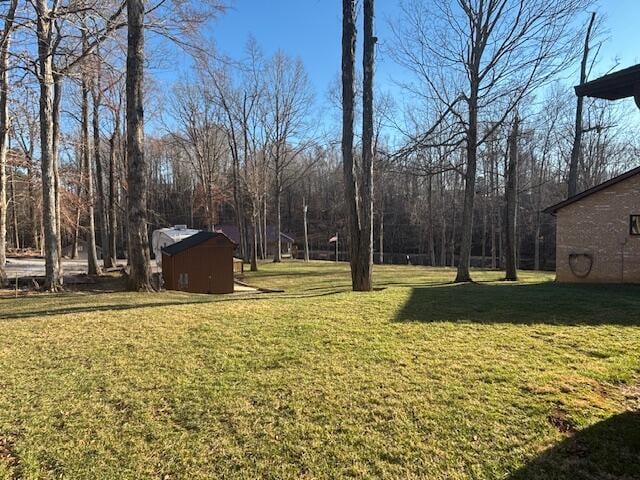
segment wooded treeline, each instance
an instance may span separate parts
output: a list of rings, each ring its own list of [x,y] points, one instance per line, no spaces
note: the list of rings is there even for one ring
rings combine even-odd
[[[577,126],[581,133],[576,182],[580,191],[636,165],[639,144],[627,118],[630,106],[585,99],[578,125],[572,83],[577,83],[584,43],[597,52],[599,23],[586,43],[588,0],[476,0],[409,1],[393,21],[392,51],[379,51],[405,68],[406,76],[393,91],[381,92],[366,73],[367,60],[373,69],[375,39],[372,21],[364,31],[370,38],[363,74],[354,65],[352,77],[342,77],[342,93],[314,92],[303,62],[282,50],[265,54],[256,39],[248,39],[242,56],[232,59],[196,35],[209,19],[224,11],[220,2],[165,2],[74,0],[56,2],[11,0],[2,4],[0,124],[0,238],[0,281],[5,251],[33,250],[46,257],[48,284],[54,291],[60,286],[60,257],[77,257],[82,246],[91,272],[115,265],[117,258],[132,258],[132,276],[144,279],[131,287],[144,290],[148,284],[148,237],[153,230],[179,223],[206,230],[233,224],[241,235],[238,253],[257,269],[260,257],[280,261],[281,247],[268,245],[267,233],[271,228],[294,237],[299,250],[331,251],[328,238],[338,233],[345,258],[353,254],[354,229],[345,200],[358,197],[359,221],[373,224],[373,254],[365,262],[395,261],[458,267],[458,280],[469,280],[469,266],[504,267],[551,268],[554,260],[554,221],[540,210],[566,197]],[[154,57],[148,40],[192,57],[192,69],[169,87],[153,80]],[[345,85],[352,82],[353,147],[344,148],[342,125]],[[345,152],[353,155],[353,188],[345,188]],[[343,11],[358,21],[356,1],[343,0]],[[359,239],[367,255],[369,229],[365,224]],[[363,205],[369,190],[373,204],[371,215]],[[597,59],[593,53],[587,60],[590,72]],[[139,41],[147,35],[146,57]],[[373,0],[364,3],[373,18]],[[371,185],[367,184],[367,171],[372,164]],[[142,132],[143,109],[147,120]]]

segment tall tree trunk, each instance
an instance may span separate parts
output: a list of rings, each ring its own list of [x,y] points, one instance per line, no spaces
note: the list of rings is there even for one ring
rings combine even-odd
[[[305,197],[303,197],[303,212],[304,234],[304,261],[308,263],[310,259],[309,257],[309,253],[308,230],[308,225],[307,220],[308,206]]]
[[[15,179],[15,172],[18,166],[14,166],[11,169],[10,190],[10,194],[12,210],[13,229],[14,237],[14,247],[19,250],[20,247],[19,224],[18,218],[18,214],[16,194]]]
[[[436,262],[435,243],[434,225],[433,202],[433,177],[429,175],[428,182],[428,233],[427,231],[428,238],[429,258],[430,266],[435,266]]]
[[[360,257],[359,252],[361,244],[361,223],[359,203],[359,196],[353,151],[354,136],[355,80],[356,16],[355,0],[343,0],[342,50],[342,150],[345,197],[345,203],[347,208],[349,231],[349,250],[353,291],[359,288],[360,275],[358,271]]]
[[[447,225],[445,207],[445,188],[446,184],[445,179],[445,173],[443,172],[439,174],[440,182],[440,214],[441,226],[440,249],[440,257],[439,266],[443,267],[446,266],[446,255],[447,235],[446,237]]]
[[[363,9],[364,31],[363,64],[363,105],[362,128],[362,188],[361,192],[362,198],[361,206],[362,210],[362,229],[360,237],[359,265],[355,290],[364,291],[372,291],[373,255],[373,202],[374,198],[373,179],[374,143],[374,78],[375,48],[376,38],[374,34],[374,0],[364,0]]]
[[[506,249],[505,254],[506,280],[511,281],[517,281],[517,256],[516,233],[517,209],[517,191],[518,161],[519,152],[518,151],[519,119],[516,115],[509,137],[508,147],[509,149],[509,159],[506,182],[505,193],[505,243]]]
[[[212,180],[209,178],[204,182],[205,186],[206,208],[205,207],[207,218],[207,230],[211,232],[215,231],[215,225],[216,221],[215,214],[215,209],[216,209],[214,200]]]
[[[255,201],[252,204],[252,238],[251,259],[251,263],[250,270],[254,272],[258,271],[258,265],[257,261],[259,238],[259,223],[258,206]]]
[[[568,180],[568,197],[575,196],[578,192],[579,162],[581,154],[581,146],[583,130],[582,120],[583,114],[583,109],[584,97],[578,96],[576,102],[575,127],[574,136],[570,160]],[[587,67],[589,52],[589,43],[591,34],[595,20],[596,13],[592,12],[586,33],[580,71],[580,84],[585,83],[587,78]]]
[[[8,82],[9,50],[11,32],[13,28],[13,22],[17,4],[17,0],[12,0],[8,10],[6,14],[0,47],[0,287],[4,286],[7,282],[6,267],[6,241],[7,229],[6,225],[7,217],[7,194],[6,190],[7,186],[6,171],[8,148],[9,135],[8,92],[9,87]]]
[[[40,143],[43,199],[42,210],[45,264],[45,289],[54,292],[62,289],[62,279],[59,260],[55,181],[54,134],[53,91],[54,80],[53,75],[52,52],[52,21],[47,0],[36,0],[37,21],[38,57],[40,96],[39,108],[40,122]]]
[[[450,248],[450,256],[449,267],[455,267],[456,239],[456,232],[457,218],[458,210],[456,200],[457,175],[454,172],[453,177],[452,195],[451,208],[451,225]]]
[[[88,209],[88,219],[89,223],[87,233],[87,262],[89,275],[97,275],[102,272],[98,263],[96,243],[95,226],[95,213],[94,204],[95,200],[93,184],[93,174],[92,170],[89,137],[89,115],[88,111],[89,107],[89,89],[86,77],[86,73],[83,72],[82,83],[82,104],[81,108],[82,134],[82,155],[86,178],[86,193]]]
[[[487,226],[487,205],[488,195],[485,189],[482,196],[482,225],[481,248],[481,264],[482,268],[486,268],[486,248]]]
[[[79,175],[77,190],[77,196],[78,202],[76,210],[75,220],[74,224],[73,241],[71,253],[71,258],[75,260],[78,256],[78,252],[80,232],[80,227],[83,203],[84,181],[84,162],[81,150],[79,157],[80,159],[78,167]]]
[[[260,257],[261,261],[266,259],[266,247],[264,239],[264,228],[266,228],[263,215],[261,214],[261,210],[262,200],[258,200],[258,212],[257,216],[258,226],[258,240],[260,252]]]
[[[128,233],[130,257],[129,262],[130,268],[128,286],[131,291],[152,291],[151,282],[150,255],[146,220],[147,210],[146,199],[148,175],[148,167],[144,154],[144,115],[143,111],[144,47],[144,0],[127,0],[128,32],[127,64],[126,75],[127,148],[128,210]]]
[[[116,184],[116,159],[118,144],[118,138],[120,126],[119,124],[120,116],[119,111],[115,116],[115,125],[114,130],[109,142],[109,192],[108,223],[109,221],[108,236],[109,252],[112,258],[112,262],[115,267],[117,260],[117,230],[118,230],[116,197],[117,193]]]
[[[466,142],[467,163],[466,167],[463,211],[461,224],[462,234],[460,249],[460,254],[456,278],[456,282],[471,282],[470,269],[470,265],[473,231],[473,220],[477,164],[478,109],[478,79],[472,79],[471,94],[468,103],[469,109],[468,118],[469,122],[468,126]]]
[[[275,192],[276,214],[276,250],[274,253],[274,257],[273,262],[277,263],[281,262],[282,243],[281,234],[281,198],[282,192],[281,173],[281,169],[279,157],[279,153],[277,153],[275,161]]]
[[[32,154],[29,154],[28,161],[29,163],[27,169],[27,183],[29,216],[32,240],[31,246],[36,250],[39,250],[40,246],[39,237],[39,222],[37,216],[37,211],[35,205],[34,180],[33,167],[32,158],[33,158]]]
[[[539,271],[540,269],[540,239],[541,229],[540,216],[536,214],[536,223],[534,231],[535,236],[534,243],[534,270]]]
[[[60,121],[60,115],[62,92],[62,76],[54,70],[53,77],[53,141],[52,145],[55,193],[55,203],[57,238],[58,268],[63,279],[62,250],[62,219],[60,198],[61,194],[59,166]]]
[[[490,219],[491,241],[491,269],[497,269],[497,259],[496,228],[496,204],[497,192],[496,194],[497,186],[497,179],[495,154],[493,150],[493,144],[491,143],[489,146],[490,175],[489,174],[490,182],[491,199],[490,202]]]
[[[99,222],[101,237],[102,259],[105,268],[112,268],[115,264],[108,239],[108,215],[105,198],[104,178],[101,151],[100,122],[100,110],[102,99],[99,80],[100,72],[99,64],[100,60],[98,56],[98,69],[97,74],[94,78],[92,87],[92,98],[93,102],[92,119],[92,124],[94,159],[96,178],[97,199],[96,203],[99,213]]]
[[[267,202],[266,181],[265,183],[265,190],[263,193],[263,202],[262,229],[263,239],[262,239],[264,247],[263,248],[263,261],[268,257],[268,243],[267,220]]]
[[[497,256],[496,254],[497,262],[497,268],[499,269],[503,267],[505,263],[504,254],[504,224],[504,215],[500,212],[502,212],[503,206],[499,196],[497,196],[496,201],[498,204],[496,209],[497,223]]]
[[[540,247],[542,220],[541,206],[542,204],[542,185],[544,180],[546,159],[546,151],[542,157],[537,179],[536,196],[535,223],[534,261],[534,267],[536,271],[541,269]]]
[[[0,53],[3,66],[0,66],[0,147],[0,287],[4,287],[8,281],[6,272],[7,226],[7,194],[6,190],[7,186],[6,169],[8,145],[7,147],[9,124],[7,98],[8,88],[8,84],[7,80],[8,72],[6,67],[7,63],[7,56],[4,52],[4,47]]]
[[[385,197],[381,196],[381,200],[379,212],[379,263],[382,264],[384,263],[384,198]]]
[[[484,195],[483,198],[482,216],[483,216],[482,232],[481,251],[481,264],[483,269],[486,268],[487,248],[488,221],[487,206],[488,195]]]
[[[230,124],[232,135],[231,147],[232,167],[232,182],[233,196],[235,211],[235,218],[238,229],[240,244],[241,256],[246,261],[249,255],[245,239],[244,209],[241,203],[239,183],[240,179],[239,170],[239,161],[237,149],[235,145],[235,132],[231,119]],[[245,165],[247,160],[247,149],[248,145],[246,127],[245,125],[243,131],[244,146],[243,151]],[[246,93],[243,104],[243,115],[246,108]],[[246,119],[245,114],[242,119]],[[227,110],[228,115],[231,116]]]

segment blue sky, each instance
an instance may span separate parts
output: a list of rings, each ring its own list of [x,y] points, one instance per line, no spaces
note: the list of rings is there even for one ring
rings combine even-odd
[[[207,26],[206,35],[214,38],[220,51],[234,57],[241,57],[248,37],[252,34],[268,55],[280,48],[290,55],[302,58],[316,93],[316,97],[321,103],[325,100],[330,83],[337,78],[340,66],[341,0],[233,0],[231,9]],[[621,68],[640,62],[640,50],[636,47],[640,42],[640,0],[600,0],[598,11],[607,17],[608,40],[600,53],[600,61],[593,75],[606,72],[615,65],[614,58],[619,58]],[[381,48],[378,58],[376,84],[383,89],[392,88],[394,79],[402,75],[402,71],[385,56],[383,49],[391,43],[388,21],[398,14],[399,0],[376,0],[376,28]],[[182,66],[156,72],[165,81],[171,81],[188,69],[184,62],[179,62]],[[587,21],[589,12],[585,12],[583,21]]]

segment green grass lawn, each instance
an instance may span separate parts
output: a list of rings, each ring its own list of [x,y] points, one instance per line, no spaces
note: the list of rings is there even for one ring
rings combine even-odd
[[[238,296],[205,296],[184,294],[72,293],[0,300],[0,478],[72,478],[129,479],[266,478],[585,479],[640,479],[640,286],[604,286],[555,285],[550,274],[522,273],[522,283],[500,283],[500,272],[476,272],[477,285],[453,285],[454,270],[417,267],[375,267],[376,292],[352,293],[346,264],[293,262],[261,265],[261,271],[245,278],[249,284],[286,290],[282,293]]]

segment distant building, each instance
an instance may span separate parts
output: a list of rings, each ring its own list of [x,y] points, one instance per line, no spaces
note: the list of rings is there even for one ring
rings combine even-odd
[[[282,245],[281,254],[283,258],[291,258],[295,256],[296,251],[295,242],[295,238],[288,234],[280,232],[281,244]],[[216,225],[216,231],[220,231],[229,237],[233,241],[238,244],[240,244],[240,236],[238,228],[236,225]],[[267,255],[273,254],[277,247],[277,229],[272,226],[267,226]]]
[[[78,255],[74,256],[74,247],[73,243],[63,246],[62,251],[62,256],[65,258],[71,258],[80,260],[84,260],[88,259],[89,243],[83,239],[78,239],[77,244],[77,254]],[[96,244],[96,251],[98,259],[102,259],[102,250],[100,246]]]
[[[640,166],[548,208],[544,212],[554,214],[557,220],[556,239],[556,274],[558,282],[589,282],[640,283]]]
[[[222,233],[202,231],[170,245],[162,249],[162,273],[165,289],[199,293],[217,294],[234,293],[234,262],[233,253],[236,247],[235,243]]]

